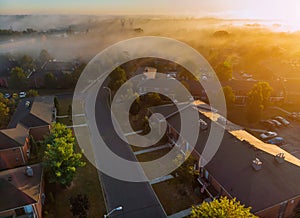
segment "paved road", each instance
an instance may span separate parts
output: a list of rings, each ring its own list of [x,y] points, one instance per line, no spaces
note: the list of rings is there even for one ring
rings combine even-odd
[[[106,201],[107,209],[109,211],[120,205],[123,205],[123,211],[117,211],[110,217],[137,218],[154,218],[167,217],[167,216],[150,184],[146,182],[140,182],[138,183],[121,181],[110,177],[100,172],[99,174]],[[111,120],[110,110],[107,104],[108,93],[104,91],[100,91],[96,104],[96,111],[102,111],[96,114],[96,119],[99,124],[98,128],[102,136],[109,139],[110,149],[120,156],[129,160],[136,160],[136,159],[129,145],[122,141],[113,130],[113,126]]]

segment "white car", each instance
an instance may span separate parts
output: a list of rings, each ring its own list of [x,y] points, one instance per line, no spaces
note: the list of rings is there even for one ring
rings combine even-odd
[[[267,131],[269,132],[267,132],[260,134],[260,138],[264,140],[266,140],[276,137],[278,134],[275,132]]]
[[[280,116],[277,116],[273,118],[278,121],[284,125],[285,126],[291,125],[290,124],[290,122],[285,119],[284,118]]]
[[[20,92],[19,95],[20,98],[25,98],[26,97],[26,93],[24,92]]]

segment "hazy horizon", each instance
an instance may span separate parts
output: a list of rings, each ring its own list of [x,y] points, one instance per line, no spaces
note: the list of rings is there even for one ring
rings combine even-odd
[[[201,1],[195,0],[188,0],[184,1],[180,0],[155,0],[149,1],[127,0],[113,0],[109,1],[103,0],[90,0],[82,1],[60,0],[45,1],[33,0],[0,0],[0,14],[9,14],[13,15],[22,14],[66,14],[99,15],[180,15],[198,17],[215,17],[222,18],[245,19],[282,20],[294,22],[300,21],[300,16],[298,12],[300,2],[296,0],[279,0],[275,1],[271,0],[265,0],[261,1],[257,0],[246,0],[242,1],[238,0],[205,0]]]

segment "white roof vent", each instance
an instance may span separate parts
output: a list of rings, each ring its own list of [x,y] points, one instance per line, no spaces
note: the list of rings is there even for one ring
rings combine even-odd
[[[280,153],[276,155],[275,158],[276,161],[281,164],[284,163],[285,159],[285,154],[284,153]]]
[[[262,169],[262,163],[257,157],[256,159],[252,161],[252,166],[254,170],[258,171]]]
[[[25,172],[25,173],[28,177],[32,177],[33,175],[33,169],[29,166],[27,166]]]

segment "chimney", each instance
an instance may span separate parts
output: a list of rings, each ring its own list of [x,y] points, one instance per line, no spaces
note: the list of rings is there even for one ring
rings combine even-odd
[[[284,163],[285,159],[285,154],[284,153],[281,153],[277,154],[274,158],[277,162],[277,163],[281,164]]]
[[[262,169],[262,163],[257,157],[256,159],[252,161],[252,166],[255,171],[258,171]]]

